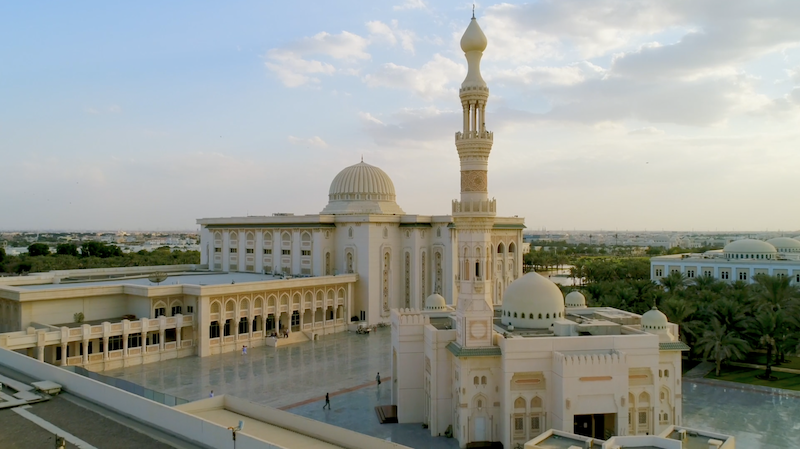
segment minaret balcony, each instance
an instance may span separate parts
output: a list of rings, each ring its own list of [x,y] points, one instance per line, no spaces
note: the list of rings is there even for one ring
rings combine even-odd
[[[455,133],[455,141],[466,140],[477,139],[489,141],[493,141],[493,132],[487,131],[470,131],[466,133],[458,132]]]
[[[483,200],[478,200],[466,201],[452,200],[452,211],[453,215],[481,215],[494,216],[496,213],[496,199],[487,199]]]

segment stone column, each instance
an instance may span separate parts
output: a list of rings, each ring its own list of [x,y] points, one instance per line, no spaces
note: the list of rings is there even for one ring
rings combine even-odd
[[[197,298],[196,310],[195,308],[193,327],[195,325],[197,332],[197,340],[195,344],[198,356],[203,357],[210,355],[210,302],[208,296],[201,296]],[[224,318],[224,311],[221,312]],[[224,325],[224,321],[220,325]]]
[[[158,317],[159,323],[159,351],[163,353],[165,346],[165,338],[166,316],[162,315]]]
[[[123,346],[123,361],[127,358],[128,354],[128,337],[130,329],[130,320],[122,320],[123,328],[122,340]]]

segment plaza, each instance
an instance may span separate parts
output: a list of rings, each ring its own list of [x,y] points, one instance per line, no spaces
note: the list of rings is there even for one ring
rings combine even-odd
[[[383,439],[388,439],[411,447],[454,448],[459,444],[453,439],[430,437],[420,424],[379,424],[373,406],[390,404],[390,380],[378,389],[374,380],[375,374],[380,371],[383,377],[390,373],[390,332],[388,328],[381,328],[376,332],[366,335],[343,333],[324,336],[321,340],[277,348],[263,347],[251,349],[246,356],[239,353],[226,353],[204,358],[182,358],[110,371],[103,374],[128,380],[154,390],[191,400],[206,398],[212,388],[216,394],[234,395],[261,404],[281,408],[293,413]],[[741,447],[751,449],[792,449],[800,447],[800,425],[795,418],[800,415],[800,397],[785,395],[773,395],[687,381],[683,382],[684,425],[734,436]],[[322,411],[325,392],[331,392],[331,411]]]

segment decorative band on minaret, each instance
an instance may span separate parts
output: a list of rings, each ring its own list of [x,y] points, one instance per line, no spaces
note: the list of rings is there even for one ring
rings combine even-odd
[[[459,91],[463,112],[463,130],[456,133],[455,138],[457,150],[459,154],[461,170],[461,199],[453,203],[453,214],[486,215],[495,215],[495,201],[488,198],[488,159],[492,148],[493,134],[486,130],[485,113],[489,94],[489,90],[480,73],[480,61],[487,44],[487,40],[474,16],[461,39],[461,46],[468,63],[468,73]]]

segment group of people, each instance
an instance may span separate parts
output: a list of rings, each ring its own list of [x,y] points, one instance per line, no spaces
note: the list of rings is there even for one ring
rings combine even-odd
[[[280,333],[274,331],[270,334],[268,335],[269,337],[278,338],[288,338],[289,333],[287,329],[282,329],[281,328]]]

